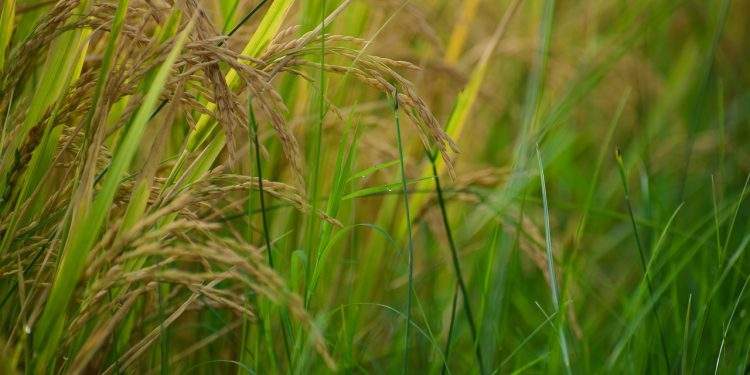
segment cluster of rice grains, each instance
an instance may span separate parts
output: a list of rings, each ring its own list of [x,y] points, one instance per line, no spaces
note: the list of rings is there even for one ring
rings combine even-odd
[[[345,1],[314,29],[302,34],[297,26],[279,30],[265,39],[253,37],[253,53],[238,52],[218,30],[199,0],[118,1],[61,0],[48,8],[21,42],[11,47],[0,80],[0,110],[4,123],[0,169],[0,262],[2,345],[12,367],[39,371],[123,371],[138,362],[177,319],[228,311],[231,319],[255,321],[259,297],[283,307],[286,328],[290,318],[305,332],[312,347],[331,369],[336,366],[324,339],[303,305],[303,301],[266,262],[265,248],[254,246],[245,234],[221,223],[245,209],[249,190],[262,190],[271,198],[339,228],[340,222],[309,204],[304,188],[306,171],[299,142],[288,125],[285,104],[274,85],[283,74],[313,81],[305,72],[322,68],[327,74],[348,75],[396,100],[417,126],[425,146],[439,150],[449,167],[455,147],[409,81],[397,71],[417,69],[411,63],[372,56],[363,51],[366,40],[321,32],[349,3]],[[270,129],[283,150],[290,183],[248,178],[250,141],[249,108],[256,112],[260,129]],[[130,153],[122,155],[138,122],[143,128]],[[211,336],[171,358],[183,358],[213,340]],[[323,66],[309,57],[326,54]],[[109,186],[115,186],[110,200],[103,199]],[[125,168],[120,175],[114,174],[123,159]]]

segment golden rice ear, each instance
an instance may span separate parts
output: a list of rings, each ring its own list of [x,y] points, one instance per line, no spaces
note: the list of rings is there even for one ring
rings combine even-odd
[[[24,72],[33,67],[36,60],[43,57],[49,44],[58,36],[68,29],[63,27],[79,4],[79,0],[64,0],[56,3],[53,9],[39,20],[34,30],[26,39],[22,44],[12,49],[10,55],[6,61],[13,61],[13,64],[6,64],[9,68],[2,72],[0,83],[0,93],[4,94],[10,92],[11,88],[16,86],[21,79],[25,77]]]
[[[450,175],[455,176],[453,167],[455,158],[454,154],[458,153],[458,146],[443,129],[423,99],[418,95],[410,82],[395,72],[393,68],[412,70],[417,69],[413,64],[407,62],[392,60],[360,53],[354,54],[345,49],[340,49],[334,45],[327,47],[327,53],[351,59],[352,66],[326,64],[323,68],[328,72],[345,76],[350,74],[367,85],[387,94],[397,93],[397,98],[409,117],[419,130],[418,135],[426,148],[430,149],[434,148],[438,150],[446,165]],[[286,56],[282,61],[285,69],[295,66],[313,66],[319,69],[319,65],[310,63],[301,57],[313,50],[304,48],[306,40],[301,38],[287,43],[274,49],[275,56]],[[326,36],[326,40],[334,41],[339,39],[337,35]],[[277,64],[272,71],[283,70]],[[298,75],[294,70],[288,70]]]
[[[49,167],[65,181],[40,204],[43,210],[66,214],[68,206],[80,205],[84,198],[94,201],[103,189],[113,197],[93,238],[68,298],[79,302],[69,320],[70,335],[62,337],[57,349],[64,349],[79,345],[87,350],[71,357],[71,370],[84,372],[94,360],[91,354],[112,344],[115,329],[142,299],[147,309],[157,297],[160,283],[172,285],[167,314],[160,323],[167,328],[192,309],[220,307],[237,316],[252,318],[255,312],[241,291],[250,290],[284,307],[304,328],[310,342],[328,368],[337,368],[323,336],[307,312],[303,300],[286,286],[283,278],[266,264],[264,253],[219,220],[245,206],[248,191],[261,189],[259,178],[229,174],[235,161],[243,158],[248,147],[248,114],[241,98],[251,95],[257,113],[279,144],[294,182],[262,181],[264,192],[273,200],[333,227],[344,227],[338,219],[306,199],[303,154],[286,118],[287,110],[273,80],[281,74],[305,75],[311,53],[320,53],[319,43],[326,43],[325,53],[348,62],[350,66],[324,65],[326,72],[348,75],[387,94],[398,92],[397,98],[417,128],[422,143],[440,150],[446,158],[452,142],[441,133],[434,117],[408,81],[397,72],[419,69],[412,63],[357,52],[341,45],[363,45],[369,42],[353,37],[321,33],[321,25],[299,37],[296,25],[271,34],[252,57],[226,47],[226,37],[219,35],[199,0],[175,0],[175,12],[152,1],[130,1],[125,17],[115,4],[96,2],[85,12],[74,14],[81,1],[65,0],[57,3],[25,40],[11,51],[10,58],[18,62],[0,74],[0,90],[4,94],[22,82],[26,69],[45,54],[53,40],[69,30],[92,30],[88,53],[80,62],[80,73],[69,83],[55,107],[43,109],[19,144],[8,179],[10,186],[19,185],[50,128],[60,132]],[[161,158],[172,131],[195,130],[197,114],[217,124],[225,138],[226,159],[212,160],[206,170],[185,182],[165,173],[179,162]],[[31,238],[44,247],[44,266],[35,271],[35,282],[45,286],[33,297],[42,302],[29,307],[32,327],[45,307],[45,290],[51,279],[46,269],[64,256],[67,217],[47,226],[39,215],[15,229],[15,237]],[[117,169],[122,178],[114,185],[107,175],[124,139],[137,116],[138,129],[154,130],[129,150],[135,162],[119,163]],[[124,368],[135,363],[163,332],[146,326],[144,332],[119,358]],[[109,46],[116,46],[104,88],[96,88],[103,65],[101,52],[111,34],[119,35]],[[346,0],[322,22],[328,26],[351,0]],[[10,124],[24,123],[25,111],[11,111]],[[346,118],[331,102],[329,123]],[[113,25],[117,12],[125,19],[120,33],[115,34]],[[84,129],[81,119],[96,106],[91,126]],[[33,249],[25,242],[14,255],[28,255]],[[85,194],[77,193],[79,181],[71,177],[84,176]],[[2,94],[0,114],[10,107],[8,96]],[[186,164],[197,162],[199,151],[187,154]],[[237,72],[234,82],[221,71],[227,67]],[[12,224],[2,217],[0,230],[4,231]],[[0,273],[16,272],[0,262]],[[76,342],[88,328],[92,334]],[[15,136],[15,125],[5,136]],[[154,73],[158,73],[158,85],[154,84]]]
[[[233,192],[243,192],[249,189],[260,190],[260,183],[258,178],[240,175],[227,174],[223,174],[214,178],[210,178],[201,183],[197,184],[195,194],[202,201],[221,198]],[[263,179],[263,188],[264,192],[291,205],[293,207],[303,213],[316,215],[320,219],[338,227],[342,227],[342,224],[336,219],[330,216],[323,211],[319,210],[312,212],[312,207],[297,188],[293,186],[279,182],[272,181]]]

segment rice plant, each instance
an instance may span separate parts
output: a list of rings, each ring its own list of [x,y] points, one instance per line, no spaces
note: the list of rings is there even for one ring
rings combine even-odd
[[[750,243],[750,149],[750,55],[749,2],[738,0],[526,0],[3,0],[0,9],[0,374],[410,373],[414,374],[619,373],[748,373],[750,364],[750,259],[745,253]]]

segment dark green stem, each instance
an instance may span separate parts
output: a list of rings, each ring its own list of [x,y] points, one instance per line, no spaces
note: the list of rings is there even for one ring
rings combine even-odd
[[[394,116],[395,122],[400,165],[400,171],[402,183],[402,189],[408,237],[408,283],[406,313],[406,326],[404,352],[403,367],[403,374],[408,373],[408,366],[409,352],[408,348],[409,344],[411,317],[412,292],[413,286],[413,255],[414,251],[413,244],[411,222],[411,217],[409,203],[406,172],[405,171],[404,152],[402,144],[400,125],[399,112],[398,94],[394,92]]]
[[[451,257],[454,270],[461,292],[464,304],[464,308],[474,344],[475,353],[481,375],[485,373],[481,348],[479,344],[478,336],[475,322],[470,303],[468,291],[462,274],[456,245],[448,219],[447,210],[445,205],[445,201],[435,161],[437,154],[430,154],[429,159],[431,163],[433,175],[435,182],[435,188],[441,213],[443,223],[448,240],[451,253]]]
[[[647,264],[644,250],[642,247],[640,238],[630,198],[628,184],[622,157],[620,150],[617,147],[616,154],[616,158],[620,175],[624,190],[624,196],[636,242],[642,269],[647,286],[650,299],[654,296],[653,288],[650,276],[647,271]],[[653,312],[657,325],[659,331],[662,353],[667,369],[667,373],[671,373],[671,369],[666,341],[659,317],[658,311],[654,308]]]
[[[269,266],[273,269],[274,267],[273,254],[270,237],[270,232],[266,213],[265,204],[262,170],[258,137],[257,124],[252,104],[252,98],[248,100],[248,109],[250,124],[250,132],[253,138],[255,153],[256,166],[259,184],[258,183],[263,231],[268,257]],[[286,355],[291,367],[291,354],[288,336],[290,332],[288,318],[286,314],[282,314],[281,320],[284,329],[283,340]]]

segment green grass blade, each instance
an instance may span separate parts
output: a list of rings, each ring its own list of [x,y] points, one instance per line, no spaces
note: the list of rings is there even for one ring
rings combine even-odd
[[[547,263],[547,267],[553,304],[555,308],[555,312],[561,311],[562,307],[560,297],[560,293],[558,289],[554,257],[552,246],[549,212],[545,179],[544,174],[544,168],[540,151],[537,145],[536,153],[538,164],[544,213],[544,224],[545,244]],[[571,365],[569,356],[569,352],[567,340],[564,329],[564,313],[560,313],[559,318],[560,322],[558,328],[559,342],[565,368],[567,373],[571,374]]]
[[[396,131],[401,180],[405,217],[405,225],[407,226],[408,276],[406,313],[406,325],[404,339],[403,372],[404,374],[408,373],[409,358],[410,350],[409,346],[410,338],[410,328],[413,287],[414,260],[414,250],[413,239],[411,226],[412,226],[407,185],[407,178],[405,168],[404,151],[401,138],[398,97],[394,94],[394,105],[393,109]]]
[[[2,8],[0,11],[0,73],[4,70],[6,51],[10,41],[14,26],[16,2],[15,0],[4,0]]]
[[[718,374],[721,361],[722,352],[725,346],[727,335],[731,327],[735,314],[740,303],[744,293],[747,286],[750,281],[750,275],[745,280],[737,297],[726,324],[723,332],[721,342],[717,356],[714,374]]]
[[[484,361],[482,357],[482,351],[473,312],[472,312],[468,289],[464,280],[462,273],[457,249],[448,217],[443,191],[441,186],[436,163],[437,155],[429,155],[429,159],[432,166],[433,177],[435,181],[435,190],[437,195],[444,228],[448,239],[452,263],[457,282],[463,298],[464,309],[471,333],[473,342],[475,349],[476,359],[480,374],[485,374]],[[450,344],[446,344],[447,349]]]
[[[618,148],[615,155],[624,191],[626,204],[632,227],[637,247],[639,258],[647,287],[651,298],[655,297],[653,284],[650,275],[647,273],[648,269],[646,257],[639,234],[631,202],[625,169],[623,162],[622,156]],[[653,312],[659,333],[663,359],[668,372],[671,372],[671,368],[666,339],[657,310],[654,310]]]

